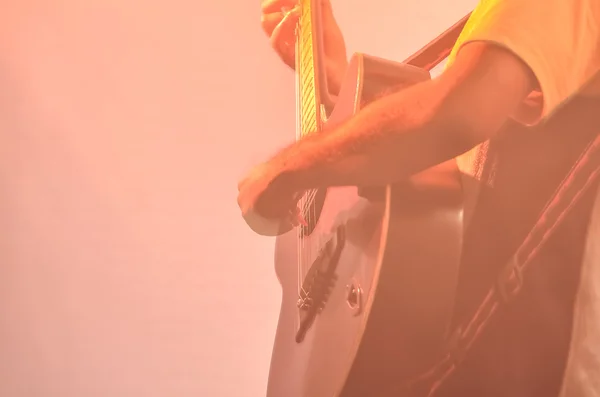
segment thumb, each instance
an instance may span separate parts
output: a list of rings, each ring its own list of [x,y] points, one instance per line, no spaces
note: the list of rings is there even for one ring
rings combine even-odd
[[[300,14],[299,8],[297,7],[288,12],[286,12],[280,23],[275,27],[271,35],[270,40],[271,45],[288,66],[294,68],[295,56],[295,45],[296,37],[295,33],[297,24]]]

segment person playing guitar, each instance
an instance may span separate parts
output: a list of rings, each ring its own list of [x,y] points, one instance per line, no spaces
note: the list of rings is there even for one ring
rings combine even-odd
[[[296,206],[299,192],[315,188],[383,185],[396,182],[460,155],[470,163],[461,170],[482,186],[466,235],[456,306],[456,321],[470,314],[490,283],[499,265],[513,253],[573,158],[574,148],[600,131],[600,0],[482,0],[472,13],[449,58],[445,71],[438,77],[373,100],[349,120],[322,134],[310,135],[282,149],[269,160],[255,167],[239,184],[238,203],[243,214],[251,210],[270,218],[297,217]],[[517,302],[501,314],[453,376],[436,392],[436,396],[503,396],[520,397],[574,395],[564,391],[575,304],[587,227],[594,196],[590,194],[544,248],[539,260],[546,262],[544,268],[532,275]],[[294,31],[299,14],[294,0],[264,0],[262,7],[262,27],[278,55],[289,67],[295,65]],[[322,17],[328,86],[333,95],[337,95],[348,62],[343,36],[335,20],[329,0],[322,0]],[[589,379],[580,387],[592,396],[600,393],[598,380],[581,372],[576,377]],[[600,367],[600,341],[590,355]]]

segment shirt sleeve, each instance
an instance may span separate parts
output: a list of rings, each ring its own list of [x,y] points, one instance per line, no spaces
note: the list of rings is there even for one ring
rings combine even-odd
[[[473,12],[455,46],[449,59],[449,64],[463,46],[471,42],[480,41],[490,42],[503,47],[515,54],[530,67],[537,79],[540,92],[533,93],[514,116],[520,121],[529,124],[534,124],[547,117],[569,98],[580,92],[585,85],[600,77],[600,0],[482,0]]]

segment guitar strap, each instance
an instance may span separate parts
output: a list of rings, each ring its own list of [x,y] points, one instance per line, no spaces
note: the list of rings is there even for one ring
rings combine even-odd
[[[600,175],[600,135],[596,135],[594,139],[588,144],[553,194],[542,211],[537,221],[514,255],[498,274],[495,283],[490,289],[470,320],[457,327],[451,335],[448,348],[440,360],[428,371],[411,383],[410,388],[414,396],[432,396],[439,387],[456,369],[464,359],[475,342],[488,326],[495,313],[504,305],[514,300],[521,290],[524,277],[537,254],[551,236]],[[403,62],[430,70],[447,57],[470,16],[470,13],[421,50]]]
[[[586,147],[574,165],[569,171],[542,211],[539,218],[525,239],[509,262],[504,266],[497,276],[496,282],[490,289],[470,320],[456,328],[449,340],[449,348],[440,361],[430,370],[417,379],[412,386],[418,396],[431,396],[448,376],[451,375],[464,358],[477,339],[487,327],[496,312],[504,305],[512,301],[519,293],[523,284],[523,278],[536,255],[588,189],[600,177],[600,135],[598,135]]]
[[[450,55],[452,49],[455,43],[466,24],[471,14],[469,13],[425,46],[402,62],[414,66],[430,71]]]

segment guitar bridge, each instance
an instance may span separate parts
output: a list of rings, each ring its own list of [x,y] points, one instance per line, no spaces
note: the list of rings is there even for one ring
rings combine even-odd
[[[297,343],[302,342],[307,332],[312,325],[316,317],[324,308],[337,279],[335,272],[338,263],[345,243],[345,228],[343,224],[338,228],[334,237],[327,242],[311,266],[303,282],[297,303],[300,316],[300,324],[295,339]]]

